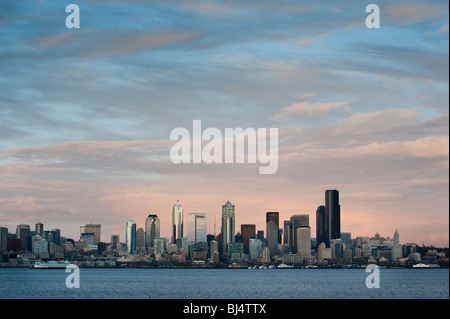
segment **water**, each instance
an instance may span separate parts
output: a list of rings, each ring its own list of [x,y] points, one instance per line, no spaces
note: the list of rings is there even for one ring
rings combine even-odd
[[[248,299],[374,299],[421,299],[449,299],[449,269],[380,269],[380,288],[367,289],[365,280],[369,274],[363,269],[263,269],[259,270],[237,269],[122,269],[80,268],[80,288],[68,289],[65,284],[68,273],[63,269],[37,269],[5,268],[0,270],[0,298],[27,299],[55,299],[59,298],[68,299],[78,298],[89,299]]]

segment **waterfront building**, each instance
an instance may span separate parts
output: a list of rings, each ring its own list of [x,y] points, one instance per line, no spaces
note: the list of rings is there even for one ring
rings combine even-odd
[[[327,248],[325,243],[320,243],[317,250],[317,259],[321,261],[332,258],[332,252],[331,248]]]

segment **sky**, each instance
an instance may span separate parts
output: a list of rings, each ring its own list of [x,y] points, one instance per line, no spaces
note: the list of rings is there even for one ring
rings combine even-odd
[[[352,232],[352,237],[380,235],[391,238],[398,229],[400,242],[449,247],[449,9],[447,1],[377,1],[380,11],[380,28],[366,28],[366,3],[362,1],[174,1],[100,1],[39,1],[7,0],[0,2],[0,225],[14,233],[17,224],[43,222],[45,229],[60,228],[62,236],[79,239],[79,226],[92,222],[102,224],[102,240],[109,242],[113,233],[125,241],[125,222],[135,220],[139,229],[149,214],[157,214],[161,221],[161,237],[171,237],[171,210],[176,201],[183,205],[186,225],[188,213],[207,213],[209,234],[220,233],[222,205],[229,201],[236,206],[236,230],[243,224],[256,224],[257,230],[265,230],[265,212],[280,212],[280,224],[295,214],[309,214],[311,230],[315,235],[315,211],[325,200],[325,189],[336,189],[340,191],[341,231]],[[202,128],[278,128],[278,169],[275,174],[261,175],[258,171],[259,164],[174,164],[168,155],[175,142],[170,140],[170,132],[179,126],[192,132],[193,120],[202,120]],[[65,8],[72,2],[80,8],[80,28],[67,29]]]

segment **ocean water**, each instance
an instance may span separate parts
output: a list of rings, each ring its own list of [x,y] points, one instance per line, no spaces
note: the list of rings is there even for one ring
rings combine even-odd
[[[380,288],[366,288],[366,279],[369,274],[363,269],[190,269],[136,269],[80,268],[80,288],[66,288],[66,279],[69,274],[63,269],[40,269],[2,268],[0,272],[0,299],[135,299],[342,299],[449,299],[449,269],[380,269]]]

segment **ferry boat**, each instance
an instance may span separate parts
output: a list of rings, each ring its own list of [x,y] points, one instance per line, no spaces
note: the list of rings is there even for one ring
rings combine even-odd
[[[281,264],[276,267],[280,269],[287,268],[293,268],[293,265],[288,265],[284,263]]]
[[[36,262],[33,267],[35,269],[65,269],[71,263],[68,261],[50,261],[46,262],[38,261],[40,262]]]
[[[413,268],[440,268],[440,265],[434,264],[429,264],[419,263],[414,265],[413,264]]]

